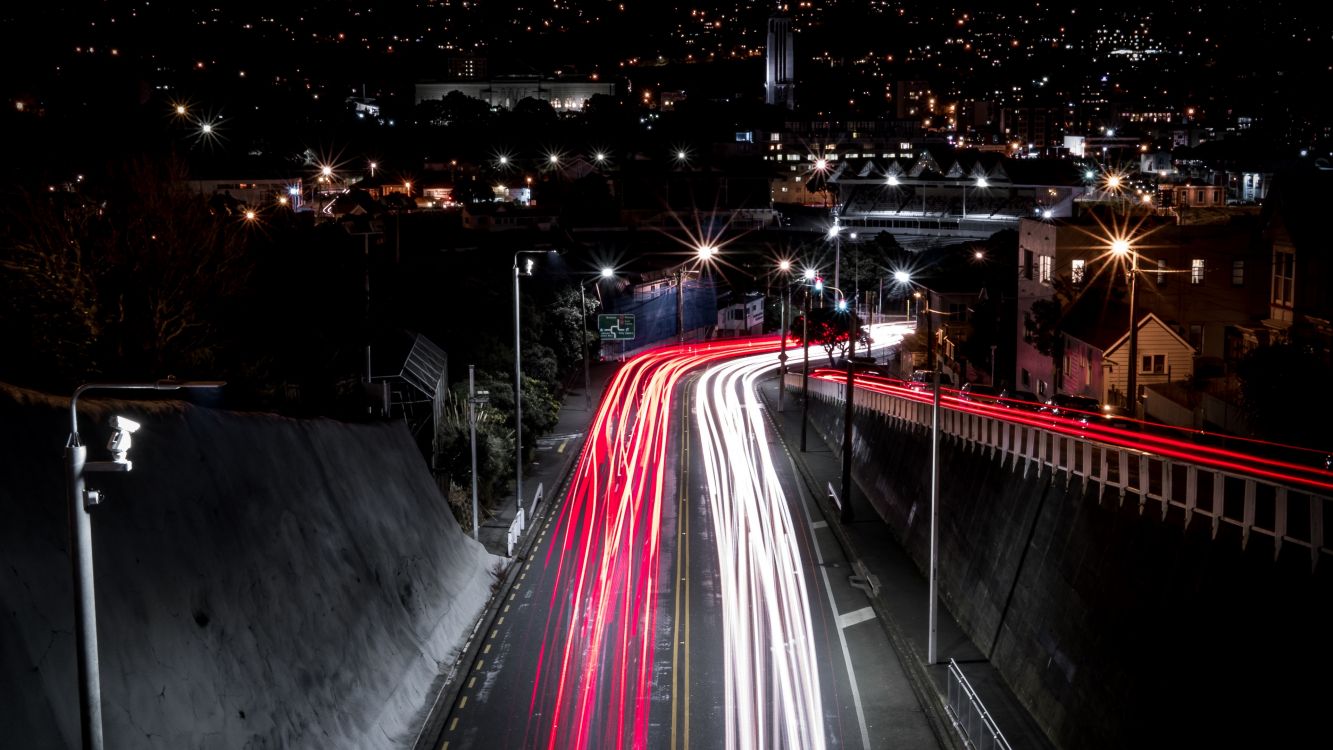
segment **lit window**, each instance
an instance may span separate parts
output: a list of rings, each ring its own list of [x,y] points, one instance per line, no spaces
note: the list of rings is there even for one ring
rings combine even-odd
[[[1244,260],[1233,260],[1232,281],[1232,286],[1244,286]]]
[[[1080,284],[1084,281],[1085,269],[1085,261],[1080,259],[1072,260],[1071,267],[1071,282],[1076,285]]]
[[[1050,283],[1053,259],[1051,256],[1043,255],[1038,257],[1038,281],[1042,283]]]
[[[1205,263],[1203,259],[1192,259],[1191,264],[1191,273],[1190,278],[1191,284],[1199,285],[1203,283]]]

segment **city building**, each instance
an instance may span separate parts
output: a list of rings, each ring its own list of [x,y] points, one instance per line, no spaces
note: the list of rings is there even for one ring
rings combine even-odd
[[[758,293],[750,293],[742,295],[719,294],[718,305],[717,324],[713,334],[720,338],[740,336],[750,336],[762,333],[764,318],[764,296]]]
[[[1124,402],[1126,352],[1121,361],[1110,356],[1117,341],[1128,333],[1127,286],[1131,259],[1112,253],[1114,239],[1124,239],[1137,261],[1135,281],[1135,318],[1153,332],[1162,327],[1198,360],[1184,363],[1181,349],[1153,353],[1140,342],[1139,355],[1168,354],[1171,364],[1160,368],[1158,359],[1139,360],[1139,387],[1150,385],[1159,377],[1179,380],[1195,374],[1221,375],[1249,349],[1268,338],[1264,332],[1270,261],[1253,216],[1241,213],[1224,223],[1185,225],[1158,214],[1127,214],[1105,205],[1062,220],[1020,220],[1015,383],[1044,396],[1055,392],[1085,393],[1108,403]],[[1044,354],[1039,348],[1050,348],[1051,334],[1039,301],[1050,311],[1058,310],[1059,336],[1070,336],[1077,343],[1066,361],[1057,349]],[[1080,356],[1084,350],[1096,350],[1097,355]],[[1177,346],[1163,339],[1164,349]]]
[[[795,108],[795,61],[793,45],[793,36],[790,19],[778,14],[768,20],[767,44],[765,58],[766,65],[765,102],[770,105],[785,107],[790,110]]]
[[[418,83],[415,87],[416,102],[440,99],[455,91],[470,97],[482,100],[494,108],[512,109],[519,101],[528,98],[549,102],[556,111],[581,111],[588,100],[598,94],[610,96],[615,94],[616,84],[592,80],[577,80],[553,79],[537,76],[511,76],[507,77],[495,77],[488,80],[461,80],[433,83]]]

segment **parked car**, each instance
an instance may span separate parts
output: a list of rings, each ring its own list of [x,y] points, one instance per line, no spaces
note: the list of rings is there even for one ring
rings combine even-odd
[[[1046,401],[1039,411],[1054,415],[1086,421],[1102,414],[1102,408],[1100,402],[1090,397],[1072,395],[1068,394],[1056,394]]]
[[[991,403],[995,403],[999,396],[1000,391],[995,386],[969,382],[962,385],[959,393],[959,397],[964,400],[974,402]]]
[[[918,369],[913,372],[908,384],[910,388],[918,390],[933,390],[935,370]],[[954,386],[951,376],[946,373],[940,373],[940,383],[941,387],[950,387]]]
[[[998,401],[1000,405],[1010,408],[1032,411],[1037,411],[1042,405],[1038,396],[1033,392],[1025,390],[1018,390],[1006,389],[1001,391]]]

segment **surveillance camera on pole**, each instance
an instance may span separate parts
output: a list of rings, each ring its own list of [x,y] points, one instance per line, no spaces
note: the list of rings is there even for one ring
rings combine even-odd
[[[111,426],[115,430],[106,447],[112,452],[112,463],[124,465],[126,471],[132,470],[132,463],[128,458],[128,452],[132,444],[131,435],[140,429],[140,423],[118,415],[112,417]]]
[[[104,500],[100,492],[86,487],[85,474],[91,472],[127,472],[133,468],[127,454],[132,444],[131,435],[140,429],[140,423],[118,415],[110,420],[114,431],[107,445],[112,455],[111,461],[87,461],[87,449],[79,436],[77,404],[80,396],[88,390],[142,390],[173,391],[183,389],[218,388],[226,384],[221,381],[180,381],[166,379],[154,382],[136,383],[92,383],[78,386],[70,400],[70,433],[65,445],[65,455],[72,576],[74,580],[74,613],[76,640],[76,662],[79,679],[79,708],[81,743],[84,749],[100,750],[104,747],[99,657],[98,652],[91,510]]]

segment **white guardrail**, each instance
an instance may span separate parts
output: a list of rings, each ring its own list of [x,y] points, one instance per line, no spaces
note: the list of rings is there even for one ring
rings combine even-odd
[[[525,530],[526,518],[535,514],[537,508],[544,496],[543,484],[539,482],[530,509],[526,510],[520,505],[513,521],[510,525],[507,534],[507,557],[513,557],[515,545]]]
[[[1234,471],[1229,471],[990,417],[941,407],[939,420],[941,435],[963,442],[968,449],[1001,455],[1002,462],[1026,476],[1030,469],[1067,472],[1067,482],[1075,475],[1102,487],[1118,488],[1122,505],[1127,497],[1136,496],[1140,514],[1147,512],[1149,502],[1156,504],[1164,521],[1173,507],[1182,511],[1186,526],[1196,514],[1210,520],[1214,540],[1224,525],[1240,528],[1242,549],[1254,533],[1273,539],[1275,558],[1286,544],[1309,549],[1313,571],[1323,556],[1333,555],[1324,533],[1323,521],[1329,514],[1333,500],[1314,492]],[[930,429],[932,404],[859,388],[853,405],[858,411],[875,413],[901,426]],[[810,378],[808,386],[812,397],[841,404],[844,384]],[[784,383],[800,394],[801,373],[787,373]]]

